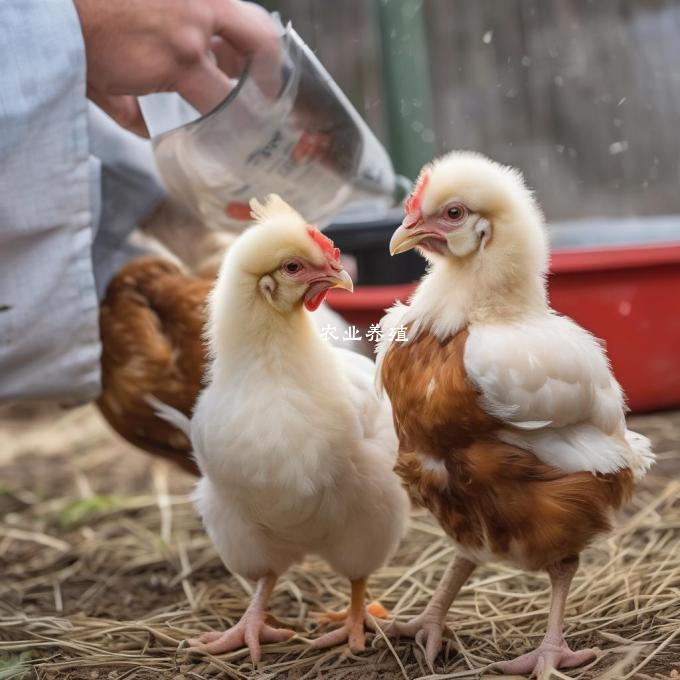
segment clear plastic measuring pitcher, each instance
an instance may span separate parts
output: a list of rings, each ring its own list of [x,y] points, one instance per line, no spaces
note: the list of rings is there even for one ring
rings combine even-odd
[[[158,168],[171,194],[213,228],[239,230],[248,225],[250,197],[263,198],[270,193],[278,193],[310,221],[323,226],[343,207],[356,201],[372,205],[373,209],[388,208],[400,200],[408,189],[408,181],[396,177],[386,151],[312,52],[289,25],[282,33],[280,56],[254,54],[228,98],[203,117],[175,95],[155,94],[140,99],[141,108],[150,130]]]

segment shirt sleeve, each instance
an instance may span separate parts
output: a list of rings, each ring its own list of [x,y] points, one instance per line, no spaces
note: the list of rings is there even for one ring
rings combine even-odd
[[[98,307],[92,263],[93,205],[99,203],[99,165],[89,152],[84,45],[77,12],[71,0],[1,0],[0,5],[0,400],[45,399],[78,402],[92,399],[100,389]]]
[[[109,280],[128,260],[148,253],[137,246],[128,238],[131,231],[146,219],[166,196],[154,160],[150,142],[120,127],[103,112],[90,102],[89,107],[89,118],[90,158],[99,168],[99,187],[94,187],[93,194],[101,198],[93,207],[95,222],[95,234],[92,251],[92,257],[96,287],[99,298],[103,297]]]

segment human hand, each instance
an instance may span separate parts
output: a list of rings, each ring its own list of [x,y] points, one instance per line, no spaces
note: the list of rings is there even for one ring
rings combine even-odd
[[[148,134],[135,96],[161,91],[175,91],[202,113],[207,113],[226,97],[232,86],[229,76],[239,74],[243,59],[260,50],[273,53],[279,49],[280,41],[277,26],[263,7],[240,0],[86,0],[74,0],[80,19],[86,48],[88,97],[120,124],[138,134]]]

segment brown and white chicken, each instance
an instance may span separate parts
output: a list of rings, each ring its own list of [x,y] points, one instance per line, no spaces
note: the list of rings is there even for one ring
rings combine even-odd
[[[495,664],[503,673],[541,673],[549,668],[577,666],[594,658],[593,650],[571,651],[563,636],[563,619],[568,590],[582,551],[595,536],[610,529],[610,514],[630,497],[635,480],[642,476],[654,460],[647,439],[626,429],[623,394],[611,371],[602,345],[587,331],[549,308],[545,280],[549,254],[543,216],[519,172],[472,153],[453,152],[425,167],[406,206],[406,217],[391,239],[392,255],[417,247],[431,265],[409,302],[391,309],[382,322],[385,340],[378,349],[382,383],[391,400],[400,446],[397,469],[413,501],[429,509],[457,545],[457,554],[423,613],[408,623],[393,623],[393,632],[424,638],[431,663],[439,651],[449,605],[477,565],[499,559],[529,570],[547,570],[553,587],[547,632],[540,646],[514,660]],[[409,341],[389,341],[402,326]]]

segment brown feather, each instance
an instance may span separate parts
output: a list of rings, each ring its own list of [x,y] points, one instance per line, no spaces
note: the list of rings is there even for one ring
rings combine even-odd
[[[140,448],[172,460],[191,472],[197,471],[187,438],[179,431],[156,416],[144,399],[148,393],[189,416],[200,390],[206,355],[202,337],[206,300],[215,280],[188,276],[175,264],[160,258],[150,257],[136,260],[125,266],[110,283],[100,311],[100,328],[102,343],[102,393],[97,403],[106,420],[122,436]]]
[[[385,357],[382,369],[382,381],[391,399],[401,448],[396,469],[413,501],[429,509],[447,532],[465,549],[486,552],[528,568],[538,569],[580,552],[596,534],[609,530],[611,510],[619,507],[632,494],[633,482],[631,471],[626,469],[613,474],[597,475],[588,472],[568,473],[543,463],[532,453],[498,440],[494,434],[501,424],[480,407],[478,393],[466,374],[463,359],[468,334],[466,329],[443,343],[430,333],[423,333],[411,343],[393,343]]]

